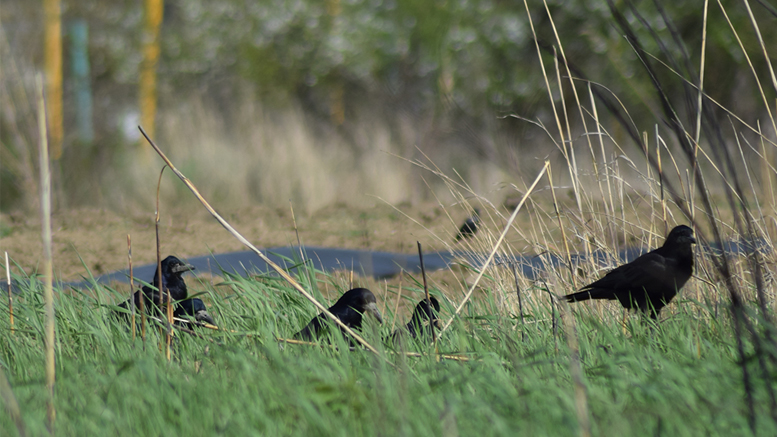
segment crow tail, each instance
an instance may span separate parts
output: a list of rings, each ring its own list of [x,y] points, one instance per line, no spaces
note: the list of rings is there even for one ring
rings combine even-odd
[[[568,302],[576,302],[588,300],[593,299],[616,299],[616,297],[611,290],[590,289],[571,294],[562,297]]]

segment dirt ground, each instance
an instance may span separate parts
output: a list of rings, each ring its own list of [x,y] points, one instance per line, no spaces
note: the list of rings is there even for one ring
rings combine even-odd
[[[425,251],[439,250],[445,247],[434,235],[450,242],[456,232],[456,226],[468,215],[463,208],[450,211],[454,224],[439,205],[429,204],[413,207],[394,207],[384,204],[370,208],[356,209],[344,206],[331,206],[308,216],[293,216],[290,209],[277,209],[255,206],[220,212],[226,220],[258,248],[297,245],[297,232],[303,245],[413,253],[417,252],[416,241],[421,241]],[[80,208],[55,213],[52,218],[54,272],[61,281],[79,280],[89,270],[95,276],[127,268],[127,235],[131,235],[133,264],[140,265],[156,262],[154,210],[126,215],[103,209]],[[232,236],[204,209],[161,212],[160,229],[161,252],[163,257],[172,254],[184,258],[207,254],[246,250],[244,246]],[[0,215],[0,257],[5,250],[11,259],[29,274],[42,269],[42,250],[40,217],[17,214]]]

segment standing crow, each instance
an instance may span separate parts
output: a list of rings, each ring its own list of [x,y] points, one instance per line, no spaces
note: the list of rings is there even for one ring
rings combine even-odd
[[[375,296],[370,290],[363,288],[355,288],[348,291],[332,306],[328,310],[339,319],[347,326],[352,329],[360,329],[362,324],[363,314],[370,313],[381,323],[383,322],[382,316],[378,309]],[[310,341],[319,336],[326,327],[328,318],[325,314],[321,313],[310,321],[302,330],[295,334],[294,338]]]
[[[431,337],[431,328],[429,325],[433,323],[436,330],[440,330],[440,324],[436,313],[439,313],[440,309],[439,303],[436,298],[430,296],[431,306],[427,303],[426,299],[422,299],[416,306],[409,322],[404,329],[412,338],[420,338]],[[406,333],[400,328],[395,331],[392,335],[393,340],[396,342],[400,341],[400,337]]]
[[[463,239],[473,237],[479,228],[480,222],[480,216],[479,218],[480,210],[477,208],[475,208],[472,215],[466,219],[460,228],[455,238],[455,243]]]
[[[173,301],[178,301],[187,299],[188,295],[188,291],[184,280],[182,274],[187,271],[194,270],[194,266],[184,263],[174,256],[169,256],[161,261],[162,281],[164,289],[169,291]],[[147,312],[151,314],[155,313],[159,314],[159,311],[154,311],[159,300],[159,295],[158,291],[148,286],[142,286],[142,292],[144,299],[144,305]],[[136,291],[133,296],[136,308],[139,308],[140,302],[141,291]],[[152,284],[154,287],[158,286],[159,276],[159,270],[156,270]],[[118,305],[122,308],[129,309],[130,302],[128,300]]]
[[[599,280],[584,287],[578,292],[563,297],[569,302],[576,302],[591,299],[617,299],[623,307],[648,312],[651,318],[656,319],[661,309],[667,305],[692,275],[694,261],[693,257],[692,244],[696,243],[692,229],[684,224],[676,227],[669,233],[663,246],[639,257],[633,261],[611,271]]]

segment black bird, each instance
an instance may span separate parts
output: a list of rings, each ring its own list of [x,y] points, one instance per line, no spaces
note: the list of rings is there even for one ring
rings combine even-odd
[[[437,314],[440,310],[440,305],[436,298],[430,296],[431,306],[427,303],[426,299],[422,299],[415,308],[410,321],[403,329],[397,329],[392,335],[393,340],[396,342],[400,341],[400,337],[405,334],[409,334],[412,338],[425,337],[431,337],[431,328],[429,325],[433,323],[437,331],[441,328]]]
[[[338,301],[327,310],[337,317],[347,326],[352,329],[360,329],[364,314],[370,313],[381,323],[383,322],[382,315],[378,309],[376,299],[374,295],[370,290],[363,288],[355,288],[348,291],[340,297]],[[295,334],[294,338],[310,341],[319,336],[326,327],[329,319],[323,312],[310,321],[302,330]]]
[[[164,288],[170,292],[173,301],[181,301],[188,298],[188,290],[182,275],[184,272],[194,270],[194,266],[184,263],[174,256],[169,256],[161,261],[162,281]],[[159,300],[159,295],[158,291],[147,286],[143,286],[141,290],[136,291],[133,296],[136,308],[139,308],[140,302],[141,291],[144,297],[144,306],[147,312],[151,314],[159,314],[157,307]],[[159,269],[156,270],[151,284],[158,287],[159,275]],[[121,308],[129,309],[130,302],[128,300],[118,305]]]
[[[455,238],[455,242],[459,241],[466,238],[472,238],[475,234],[479,228],[480,222],[480,211],[478,208],[474,208],[473,213],[470,217],[467,218],[461,226]]]
[[[193,317],[196,322],[205,323],[215,325],[214,319],[210,316],[204,303],[200,298],[190,298],[176,303],[173,316],[179,318],[186,318],[186,316]]]
[[[609,272],[602,278],[582,288],[579,292],[564,296],[568,302],[576,302],[591,299],[601,299],[618,300],[624,308],[648,312],[651,318],[656,319],[661,309],[667,305],[692,275],[694,263],[692,245],[696,242],[691,227],[680,225],[671,230],[663,246],[641,256],[636,259]]]

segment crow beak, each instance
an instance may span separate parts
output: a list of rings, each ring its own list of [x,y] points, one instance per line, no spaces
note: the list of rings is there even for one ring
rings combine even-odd
[[[185,272],[188,271],[195,270],[194,266],[190,264],[178,264],[180,265],[176,265],[172,268],[172,272],[175,273]]]
[[[696,237],[690,236],[689,238],[691,243],[694,244],[698,243],[696,242],[698,241],[694,238]]]
[[[442,329],[442,325],[439,319],[437,318],[436,317],[433,321],[434,325],[436,329],[440,330]]]
[[[211,325],[215,325],[215,322],[213,318],[209,315],[207,311],[198,311],[195,315],[195,320],[201,322],[207,323]]]
[[[383,323],[383,319],[381,314],[378,308],[376,303],[373,302],[369,303],[365,306],[365,313],[371,313],[381,324]]]

